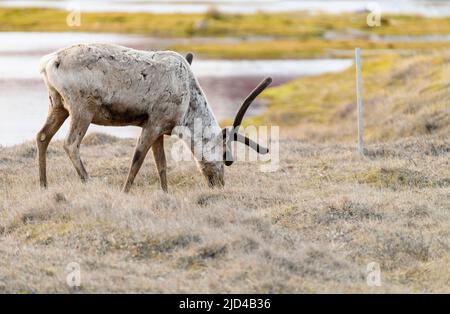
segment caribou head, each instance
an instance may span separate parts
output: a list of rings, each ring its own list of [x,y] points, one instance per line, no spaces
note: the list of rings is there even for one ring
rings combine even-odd
[[[244,100],[234,119],[232,126],[221,129],[218,124],[197,81],[193,84],[194,88],[191,93],[195,102],[190,109],[196,108],[196,112],[193,116],[197,117],[201,116],[202,120],[209,127],[213,129],[208,132],[202,132],[198,135],[196,140],[191,141],[191,149],[196,142],[203,146],[201,150],[201,156],[197,158],[200,169],[207,180],[208,184],[212,187],[216,186],[220,187],[224,185],[224,166],[231,166],[234,162],[233,154],[231,148],[233,142],[239,142],[248,146],[260,154],[267,154],[269,150],[238,131],[249,107],[259,94],[260,94],[272,83],[272,78],[268,77],[261,82]],[[189,53],[186,58],[190,65],[193,59],[193,55]],[[208,110],[203,111],[198,108],[207,108]],[[195,157],[197,155],[193,150]]]

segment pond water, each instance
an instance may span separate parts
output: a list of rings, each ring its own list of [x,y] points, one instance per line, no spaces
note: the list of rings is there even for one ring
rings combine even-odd
[[[259,11],[272,12],[288,12],[297,10],[320,11],[331,13],[353,12],[365,10],[368,4],[375,1],[361,1],[357,0],[349,1],[328,0],[316,1],[278,0],[256,0],[252,1],[244,0],[223,0],[219,1],[203,0],[169,0],[165,1],[159,0],[150,0],[144,1],[140,0],[117,0],[113,1],[101,0],[94,1],[88,0],[82,0],[72,1],[61,0],[29,1],[18,0],[14,1],[0,1],[0,6],[19,7],[41,7],[67,9],[71,4],[76,3],[80,5],[81,11],[90,12],[100,11],[115,12],[138,12],[171,13],[175,12],[186,13],[199,13],[207,11],[212,5],[223,12],[234,13],[254,13]],[[424,0],[420,1],[406,0],[394,1],[390,0],[378,0],[376,2],[379,6],[382,13],[409,13],[420,14],[430,16],[450,16],[450,3],[443,1],[432,1]]]
[[[54,50],[78,42],[110,42],[134,47],[157,48],[159,44],[157,39],[133,36],[110,34],[56,33],[0,33],[0,67],[0,145],[14,145],[28,140],[32,140],[46,118],[48,98],[46,89],[38,70],[38,63],[41,56]],[[196,58],[193,63],[192,69],[197,76],[207,96],[211,106],[218,120],[233,117],[243,99],[265,76],[272,76],[274,80],[273,85],[275,86],[297,77],[309,75],[316,75],[328,72],[340,71],[352,65],[352,60],[344,59],[286,60],[204,60]],[[91,125],[89,131],[99,131],[122,137],[136,137],[139,133],[139,128],[131,127],[106,127]],[[258,114],[263,108],[260,103],[255,102],[248,114]],[[66,134],[68,126],[67,120],[65,124],[55,137],[60,138]]]

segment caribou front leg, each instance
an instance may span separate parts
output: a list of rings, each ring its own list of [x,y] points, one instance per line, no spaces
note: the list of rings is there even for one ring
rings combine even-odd
[[[128,193],[133,183],[136,176],[139,171],[148,152],[148,151],[155,141],[159,136],[159,134],[156,134],[152,127],[147,126],[143,128],[143,129],[140,137],[136,145],[135,153],[131,164],[129,172],[128,177],[123,187],[123,192]]]
[[[166,171],[167,168],[166,163],[166,159],[164,149],[164,135],[161,135],[155,142],[152,147],[153,154],[157,169],[160,181],[160,185],[163,191],[168,192],[167,182]]]

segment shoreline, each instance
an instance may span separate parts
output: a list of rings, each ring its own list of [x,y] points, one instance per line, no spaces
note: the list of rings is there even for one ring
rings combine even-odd
[[[122,1],[111,3],[104,1],[97,1],[94,3],[81,2],[80,9],[84,11],[93,13],[98,12],[108,12],[112,13],[121,12],[133,13],[134,12],[142,12],[158,14],[170,13],[174,11],[185,14],[199,14],[214,10],[229,14],[254,14],[260,12],[271,14],[276,13],[299,12],[306,12],[310,14],[329,14],[337,15],[339,14],[365,12],[370,9],[366,1],[339,1],[330,6],[328,1],[311,1],[301,2],[278,0],[280,1],[252,1],[251,5],[246,5],[247,1],[240,0],[214,1],[209,0],[205,1],[154,1],[145,3],[137,1]],[[401,14],[431,16],[450,16],[450,5],[439,1],[428,1],[425,3],[414,1],[405,1],[400,4],[396,4],[386,0],[377,2],[379,9],[390,14]],[[46,1],[23,1],[19,2],[9,1],[4,1],[0,3],[0,7],[9,8],[38,8],[57,9],[64,10],[71,6],[71,1]]]

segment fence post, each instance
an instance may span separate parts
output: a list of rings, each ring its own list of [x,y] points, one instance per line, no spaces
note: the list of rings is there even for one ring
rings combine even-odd
[[[357,116],[358,138],[358,149],[359,153],[363,155],[364,154],[363,141],[363,136],[362,113],[362,91],[361,72],[360,49],[361,48],[356,48],[355,50],[356,68],[356,79],[357,85],[356,83],[357,101]]]

